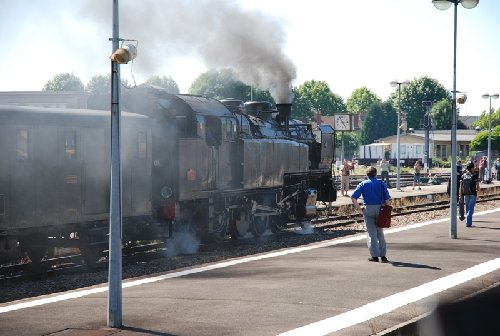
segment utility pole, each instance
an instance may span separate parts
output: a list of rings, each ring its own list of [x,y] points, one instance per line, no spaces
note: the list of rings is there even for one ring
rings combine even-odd
[[[109,288],[108,297],[108,327],[112,327],[117,328],[122,326],[122,241],[122,200],[121,196],[122,182],[121,165],[120,142],[121,117],[120,102],[120,66],[112,57],[111,66],[111,180],[110,213],[109,248],[109,265],[108,284]],[[118,0],[113,0],[113,32],[112,43],[113,53],[119,48],[119,21]]]
[[[424,116],[423,126],[425,131],[424,150],[424,170],[427,175],[428,173],[430,168],[429,159],[429,153],[430,149],[429,140],[429,133],[432,126],[431,115],[431,111],[433,103],[432,101],[423,101],[422,103],[425,108],[426,108],[426,112]]]

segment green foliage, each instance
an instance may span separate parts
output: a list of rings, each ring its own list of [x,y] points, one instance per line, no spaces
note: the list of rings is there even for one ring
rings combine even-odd
[[[451,166],[451,159],[447,161],[443,160],[439,158],[433,158],[433,165],[443,168],[450,168]]]
[[[87,84],[86,89],[86,90],[92,94],[110,94],[111,90],[111,74],[107,74],[109,75],[96,75],[91,78]]]
[[[420,129],[423,122],[423,118],[426,111],[425,107],[422,105],[423,101],[429,101],[438,102],[443,99],[447,99],[451,100],[450,94],[443,85],[436,80],[425,76],[412,80],[407,87],[401,87],[401,99],[400,103],[402,115],[406,114],[408,128]],[[398,109],[398,87],[396,87],[394,92],[389,99],[395,108]]]
[[[484,111],[479,118],[473,125],[476,127],[480,127],[481,129],[486,130],[488,129],[489,121],[489,115]],[[491,113],[491,127],[493,128],[500,124],[500,109],[498,109],[498,110]]]
[[[449,99],[443,99],[434,104],[431,111],[432,121],[433,128],[437,130],[447,130],[451,129],[451,124],[452,104]]]
[[[153,85],[166,89],[167,92],[173,94],[178,94],[180,93],[178,85],[170,76],[152,76],[147,79],[145,83],[152,85]]]
[[[473,151],[487,150],[488,134],[488,130],[480,131],[473,140],[470,145],[470,149]],[[492,151],[496,151],[500,150],[500,125],[498,125],[492,129],[491,136],[491,147]]]
[[[364,86],[355,90],[347,100],[347,112],[358,114],[362,112],[367,112],[370,105],[374,103],[380,103],[381,99],[374,93]]]
[[[48,81],[47,81],[42,90],[45,91],[84,91],[84,86],[81,80],[76,76],[72,73],[61,73],[63,74],[58,74]]]
[[[371,104],[368,108],[367,114],[362,126],[360,134],[360,143],[364,145],[372,143],[377,139],[396,134],[397,130],[397,113],[396,111],[390,102],[380,102]]]
[[[269,90],[261,90],[257,88],[253,87],[252,86],[252,91],[251,95],[249,94],[248,93],[248,98],[249,100],[258,101],[268,101],[272,103],[274,105],[275,101],[271,94]],[[250,92],[250,86],[247,86],[247,91]]]
[[[327,83],[323,81],[310,80],[305,82],[299,87],[292,89],[294,97],[293,117],[301,120],[306,121],[313,117],[315,112],[320,112],[322,116],[327,116],[346,111],[346,107],[342,99],[339,95],[332,93]]]
[[[344,157],[347,158],[353,157],[358,152],[359,144],[359,135],[355,132],[337,132],[336,135],[336,144],[337,152],[336,157],[340,157],[342,134],[344,138]]]
[[[90,94],[87,100],[87,106],[89,109],[106,110],[110,110],[111,81],[111,73],[106,75],[96,75],[92,77],[89,81],[86,86],[86,91]],[[128,81],[122,79],[122,86],[125,87],[130,88]]]
[[[253,88],[238,80],[236,74],[230,69],[224,69],[219,71],[215,70],[210,70],[197,77],[191,85],[189,89],[189,93],[217,99],[233,98],[248,102],[251,99],[255,101],[269,101],[274,104],[274,100],[269,91],[265,91]]]
[[[215,70],[210,70],[197,77],[191,85],[189,89],[189,93],[217,99],[231,98],[244,100],[247,95],[246,89],[246,85],[240,81],[237,80],[234,72],[230,69],[224,69],[219,71]]]

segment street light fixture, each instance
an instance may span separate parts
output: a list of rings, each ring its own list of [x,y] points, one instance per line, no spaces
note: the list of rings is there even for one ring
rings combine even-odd
[[[498,93],[491,95],[487,93],[482,95],[482,98],[487,99],[489,99],[489,103],[488,124],[488,141],[487,162],[487,172],[485,176],[485,181],[490,182],[491,182],[491,169],[492,165],[491,160],[491,99],[498,99],[500,96]]]
[[[432,0],[432,2],[437,9],[442,10],[446,10],[454,3],[454,41],[453,64],[453,93],[451,131],[451,167],[450,174],[451,178],[450,189],[450,236],[453,240],[457,238],[457,187],[456,164],[457,159],[456,156],[457,151],[456,150],[457,143],[456,138],[457,116],[456,102],[456,62],[457,40],[457,11],[458,3],[461,3],[464,8],[469,9],[476,7],[480,0]]]
[[[398,97],[397,128],[397,148],[396,152],[397,160],[397,175],[396,188],[399,192],[401,190],[400,183],[400,174],[401,176],[400,169],[400,138],[401,122],[400,117],[401,113],[400,100],[400,96],[401,86],[405,87],[410,83],[407,80],[400,82],[397,80],[393,80],[390,84],[394,87],[398,86]]]

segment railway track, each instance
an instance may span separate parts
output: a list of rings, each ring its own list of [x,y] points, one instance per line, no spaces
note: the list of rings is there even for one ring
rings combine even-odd
[[[411,204],[393,208],[392,217],[397,217],[426,212],[440,210],[449,209],[450,205],[449,200],[441,200],[415,204]],[[329,228],[341,226],[356,223],[363,223],[363,218],[361,214],[357,212],[352,212],[352,213],[343,215],[333,216],[329,216],[311,221],[314,227],[320,230],[325,230]],[[496,200],[500,200],[500,195],[486,195],[478,198],[477,203],[482,203]]]
[[[82,272],[84,270],[107,269],[107,262],[105,258],[91,267],[87,267],[82,261],[82,256],[78,253],[45,259],[35,266],[25,262],[0,266],[0,282],[4,280],[26,278],[36,278],[44,274],[50,274]],[[325,216],[293,226],[283,232],[277,239],[284,238],[288,235],[292,235],[301,230],[305,230],[309,233],[321,234],[326,233],[333,229],[340,229],[355,224],[362,225],[363,221],[362,215],[353,211],[345,214]],[[154,258],[162,258],[168,255],[164,243],[149,243],[124,250],[123,263],[145,263]],[[450,208],[448,200],[440,200],[431,202],[404,205],[393,209],[393,219],[414,214],[431,212]],[[262,242],[261,238],[247,238],[238,241],[230,240],[212,244],[203,244],[199,246],[198,254],[209,253],[218,250],[231,249],[239,245],[245,246]],[[500,199],[500,195],[490,195],[479,198],[477,203],[481,203]]]

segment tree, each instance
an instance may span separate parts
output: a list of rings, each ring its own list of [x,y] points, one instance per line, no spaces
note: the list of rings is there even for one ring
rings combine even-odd
[[[365,145],[373,142],[374,140],[388,136],[393,135],[397,132],[397,113],[390,101],[381,103],[383,102],[374,103],[368,107],[367,114],[362,126],[360,134],[360,142]]]
[[[189,93],[217,99],[233,98],[245,101],[253,100],[256,101],[269,101],[274,104],[274,100],[268,90],[260,90],[245,84],[239,80],[237,78],[236,74],[230,69],[224,69],[220,70],[210,70],[204,73],[203,73],[194,80],[189,89]]]
[[[178,85],[170,76],[161,76],[163,77],[157,76],[152,76],[146,80],[146,83],[149,84],[161,87],[162,88],[166,89],[167,92],[173,94],[178,94],[180,93]]]
[[[400,103],[402,116],[406,115],[407,124],[408,128],[421,129],[426,108],[422,105],[423,101],[427,101],[438,102],[443,99],[447,99],[451,100],[450,94],[443,85],[436,80],[425,76],[412,80],[407,87],[401,87],[401,99]],[[398,90],[397,86],[395,91],[389,98],[395,108],[398,109]],[[451,127],[451,122],[450,125],[449,130]]]
[[[315,112],[319,112],[325,116],[332,115],[339,112],[346,112],[346,107],[342,98],[331,91],[327,83],[323,81],[310,80],[305,82],[300,86],[292,90],[294,94],[294,105],[293,110],[294,118],[302,119],[303,121],[307,121],[313,116]]]
[[[449,130],[451,125],[452,104],[449,99],[442,99],[433,105],[431,112],[432,124],[434,129],[439,130]]]
[[[479,132],[477,136],[473,140],[470,145],[470,149],[476,151],[483,150],[487,150],[488,133],[487,129],[483,131]],[[500,149],[500,124],[492,129],[491,136],[491,147],[493,151]]]
[[[81,80],[76,76],[72,73],[63,73],[56,75],[45,84],[42,90],[45,91],[84,91],[84,86]]]
[[[358,114],[362,112],[366,112],[370,106],[374,103],[380,103],[381,99],[374,93],[367,88],[363,86],[363,87],[356,89],[347,100],[346,104],[348,112]]]
[[[245,92],[246,88],[245,84],[237,80],[234,72],[230,69],[224,69],[219,71],[215,70],[210,70],[204,73],[203,73],[194,80],[189,89],[189,93],[217,99],[231,98],[245,100],[247,93]]]
[[[94,94],[110,94],[111,90],[111,75],[109,74],[107,75],[96,75],[92,77],[91,78],[87,84],[86,89],[89,93]]]
[[[487,130],[489,126],[489,114],[488,114],[484,111],[478,119],[473,125],[477,127],[479,127],[484,130]],[[491,113],[491,127],[493,128],[499,125],[500,125],[500,109],[498,109],[498,110]]]
[[[110,109],[111,81],[111,73],[106,75],[94,75],[89,81],[86,86],[86,91],[90,94],[87,100],[87,106],[89,109],[108,110]],[[121,81],[123,87],[130,88],[130,86],[127,80],[122,79]]]
[[[358,152],[359,144],[359,138],[356,132],[336,132],[336,146],[337,152],[336,156],[340,158],[342,134],[344,138],[344,157],[347,158],[352,157]]]

